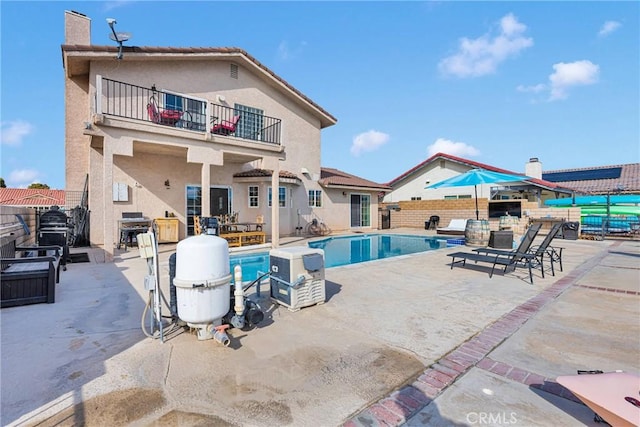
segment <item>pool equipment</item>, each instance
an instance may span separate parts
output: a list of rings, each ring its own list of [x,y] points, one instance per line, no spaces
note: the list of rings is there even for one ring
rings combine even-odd
[[[200,224],[202,229],[202,233],[209,235],[214,235],[218,236],[220,234],[218,218],[214,217],[200,217]]]
[[[144,334],[149,337],[155,339],[159,339],[163,342],[166,335],[177,329],[177,327],[181,326],[175,313],[175,299],[172,293],[172,305],[168,304],[164,296],[160,287],[158,252],[158,244],[155,230],[152,229],[144,233],[141,233],[136,236],[140,257],[147,260],[148,273],[144,279],[145,290],[149,291],[149,296],[142,314],[141,324],[141,328]],[[162,315],[162,306],[161,301],[164,301],[165,305],[170,307],[173,316],[168,318]],[[149,315],[149,328],[145,323],[145,318]],[[170,321],[164,319],[173,319]]]
[[[324,250],[312,248],[304,246],[296,246],[294,247],[273,249],[269,252],[270,258],[270,296],[272,300],[287,307],[292,311],[296,311],[303,307],[324,303],[326,298],[325,281]]]
[[[222,319],[229,310],[230,304],[230,291],[231,275],[229,271],[229,264],[228,245],[226,240],[212,235],[200,235],[187,238],[178,243],[176,249],[176,275],[172,282],[176,288],[177,308],[177,314],[180,319],[186,322],[189,327],[196,329],[198,340],[212,339],[228,347],[230,341],[225,331],[229,327],[222,324]]]
[[[137,239],[141,257],[148,260],[149,273],[145,278],[145,287],[149,292],[149,300],[143,311],[141,324],[143,332],[149,337],[164,340],[165,336],[179,327],[188,326],[196,331],[198,340],[213,340],[225,346],[231,343],[226,331],[230,327],[244,329],[258,325],[264,318],[264,314],[259,305],[246,296],[247,290],[264,279],[265,274],[243,287],[241,266],[234,267],[234,284],[231,280],[228,244],[226,240],[212,234],[204,234],[187,238],[177,243],[176,252],[169,257],[169,277],[170,303],[167,302],[160,288],[157,240],[154,229],[146,233],[139,234]],[[171,310],[171,317],[161,316],[161,301]],[[151,328],[145,326],[145,316],[150,312]],[[168,325],[164,325],[164,319],[171,319]]]

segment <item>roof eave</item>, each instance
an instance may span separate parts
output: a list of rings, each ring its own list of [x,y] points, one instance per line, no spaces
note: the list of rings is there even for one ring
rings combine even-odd
[[[169,48],[131,47],[124,47],[124,57],[120,61],[127,61],[156,60],[161,59],[170,60],[187,57],[192,60],[196,59],[209,60],[218,58],[233,59],[252,69],[273,85],[286,92],[298,103],[310,109],[320,120],[321,129],[337,124],[337,119],[299,91],[285,81],[242,49],[236,48],[182,48],[182,52],[178,50],[173,51]],[[70,61],[87,62],[94,60],[113,60],[118,51],[118,47],[93,45],[89,46],[71,45],[61,45],[62,52],[63,66],[68,77],[74,77]]]

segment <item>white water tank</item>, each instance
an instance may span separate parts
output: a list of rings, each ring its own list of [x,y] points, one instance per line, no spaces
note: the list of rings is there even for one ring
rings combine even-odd
[[[225,239],[211,235],[199,235],[182,240],[177,244],[176,255],[176,271],[174,282],[176,293],[178,317],[184,321],[193,324],[209,324],[221,319],[230,309],[230,284],[231,280],[228,245]]]

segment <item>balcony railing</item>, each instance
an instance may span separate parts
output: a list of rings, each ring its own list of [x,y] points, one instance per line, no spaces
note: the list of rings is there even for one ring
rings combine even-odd
[[[210,132],[217,136],[230,136],[238,138],[280,145],[281,119],[265,116],[255,109],[238,105],[232,107],[211,103],[203,99],[191,98],[181,94],[158,90],[154,87],[148,88],[100,77],[96,86],[99,97],[97,112],[107,115],[150,122],[160,125],[200,132]]]

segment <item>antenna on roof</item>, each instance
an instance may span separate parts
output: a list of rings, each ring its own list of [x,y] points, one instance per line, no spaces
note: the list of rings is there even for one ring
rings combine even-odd
[[[119,46],[118,54],[116,58],[121,60],[123,57],[123,43],[131,38],[131,33],[125,32],[116,32],[113,25],[117,23],[116,19],[111,18],[107,18],[106,20],[108,24],[112,31],[112,34],[108,35],[110,39],[117,42]]]

